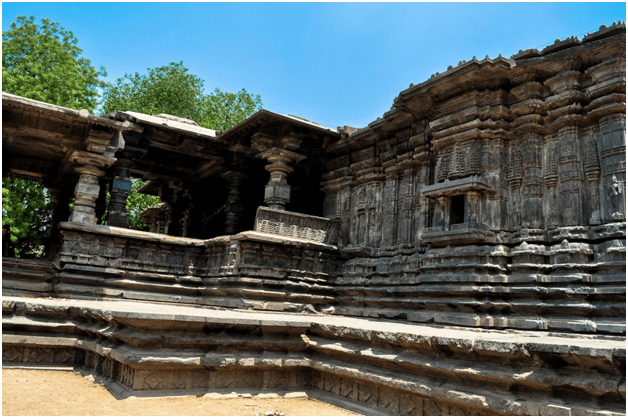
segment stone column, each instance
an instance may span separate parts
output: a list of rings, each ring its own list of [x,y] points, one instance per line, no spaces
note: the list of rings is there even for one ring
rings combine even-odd
[[[464,223],[480,223],[480,212],[481,196],[480,192],[476,191],[470,191],[466,193],[465,200],[465,216]]]
[[[228,191],[227,205],[225,209],[226,218],[225,223],[225,234],[231,235],[236,233],[240,230],[238,229],[240,218],[243,212],[244,208],[240,201],[241,189],[241,183],[245,176],[243,173],[235,171],[229,171],[223,174],[223,176],[228,182],[229,193]]]
[[[509,212],[510,217],[509,228],[513,230],[519,230],[521,227],[521,197],[520,190],[522,182],[522,159],[518,144],[512,144],[510,152],[508,182],[510,190],[511,209]]]
[[[548,191],[548,197],[546,205],[545,229],[556,229],[559,225],[559,211],[557,207],[556,196],[557,198],[558,173],[557,160],[556,156],[555,145],[551,144],[547,146],[547,153],[545,167],[545,185]]]
[[[111,196],[107,224],[114,227],[128,228],[128,222],[126,208],[127,198],[130,193],[132,184],[130,175],[130,171],[134,165],[134,161],[142,157],[146,150],[128,146],[124,150],[120,151],[116,154],[117,160],[114,166],[114,172],[111,190]]]
[[[581,103],[584,98],[582,88],[583,75],[579,70],[580,65],[579,61],[566,62],[567,68],[552,78],[545,80],[544,84],[550,88],[552,95],[545,99],[548,115],[545,123],[549,133],[557,132],[558,141],[558,180],[557,191],[560,204],[560,226],[570,226],[583,225],[587,223],[584,219],[583,203],[585,199],[584,186],[584,176],[582,164],[581,141],[581,127],[583,120],[583,111]]]
[[[597,146],[596,131],[595,127],[588,127],[582,131],[585,139],[585,151],[584,156],[585,160],[584,167],[585,177],[588,183],[589,196],[585,201],[585,205],[586,212],[589,216],[589,225],[598,225],[601,223],[599,187],[601,173]]]
[[[264,201],[270,208],[277,209],[284,209],[286,204],[290,202],[290,186],[287,182],[287,175],[295,170],[287,164],[293,164],[306,158],[306,156],[292,151],[299,148],[303,135],[296,133],[290,133],[281,139],[269,136],[262,133],[256,133],[251,140],[251,147],[261,152],[256,157],[266,159],[270,164],[264,168],[270,172],[270,180],[265,189],[265,197]]]
[[[434,227],[441,226],[443,227],[443,231],[449,231],[449,213],[447,212],[448,208],[449,197],[443,196],[439,196],[434,200],[436,200],[434,214],[433,225]]]
[[[100,192],[100,187],[98,181],[98,177],[106,174],[101,169],[106,168],[115,162],[115,158],[111,158],[96,154],[83,151],[74,151],[69,159],[78,165],[75,170],[80,173],[80,177],[75,189],[74,194],[75,199],[74,208],[70,216],[70,221],[75,222],[89,224],[96,224],[95,210],[96,202]]]
[[[558,149],[560,153],[558,169],[558,174],[559,178],[558,189],[559,198],[561,203],[561,211],[562,219],[561,226],[572,226],[585,224],[582,214],[583,210],[583,199],[582,192],[584,184],[584,179],[582,163],[578,150],[581,135],[579,126],[570,125],[562,127],[558,130],[559,145]]]
[[[264,168],[270,172],[270,179],[265,189],[264,201],[270,208],[284,210],[286,204],[290,202],[291,187],[287,182],[287,175],[295,170],[287,164],[292,164],[303,160],[306,156],[294,152],[279,148],[273,147],[259,154],[258,157],[266,159],[270,164]]]

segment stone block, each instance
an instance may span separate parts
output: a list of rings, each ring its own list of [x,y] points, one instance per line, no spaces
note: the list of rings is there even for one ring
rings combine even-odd
[[[358,385],[358,401],[367,403],[374,406],[378,406],[379,392],[379,387],[376,385],[371,383],[367,383],[360,382]]]
[[[349,398],[354,400],[358,400],[359,390],[357,381],[353,379],[342,377],[341,380],[338,395]]]
[[[424,399],[414,394],[407,392],[401,392],[399,400],[399,414],[404,415],[419,416],[424,415],[423,412]]]
[[[265,370],[263,377],[263,388],[288,388],[289,378],[287,370],[277,369],[273,369],[271,370]]]
[[[449,405],[441,401],[425,400],[423,407],[423,415],[430,416],[446,416],[450,415]]]
[[[236,387],[236,377],[237,373],[233,370],[225,369],[219,369],[212,372],[213,376],[212,382],[213,384],[213,388],[218,389],[232,388]]]
[[[236,373],[236,380],[235,387],[242,388],[259,388],[263,387],[264,381],[264,370],[258,369],[245,369],[239,368]]]
[[[384,387],[380,387],[379,391],[378,402],[378,407],[391,411],[395,413],[400,413],[400,401],[401,395],[398,390]]]

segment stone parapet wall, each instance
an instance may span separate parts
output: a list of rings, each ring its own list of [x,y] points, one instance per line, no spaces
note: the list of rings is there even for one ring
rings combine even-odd
[[[331,303],[331,288],[327,283],[338,271],[338,257],[336,247],[319,243],[269,235],[250,231],[231,236],[220,237],[209,240],[195,240],[96,225],[85,226],[65,222],[61,225],[62,246],[54,261],[25,264],[6,259],[3,263],[3,272],[8,282],[3,282],[3,294],[26,294],[22,292],[61,297],[96,298],[113,298],[254,309],[287,311],[316,310],[318,306]]]
[[[543,332],[487,332],[445,327],[430,327],[371,320],[344,321],[331,317],[260,313],[245,313],[178,307],[164,310],[162,305],[121,302],[91,302],[14,298],[3,299],[3,363],[66,364],[86,367],[135,391],[179,390],[183,393],[216,389],[242,390],[316,388],[373,408],[371,413],[383,410],[390,414],[457,415],[557,415],[625,415],[625,342],[617,337],[573,337],[569,335]]]

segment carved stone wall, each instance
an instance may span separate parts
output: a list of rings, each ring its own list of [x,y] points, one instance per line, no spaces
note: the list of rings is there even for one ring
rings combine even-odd
[[[335,277],[339,268],[339,258],[335,246],[287,237],[273,237],[252,231],[208,240],[187,239],[97,225],[86,227],[77,224],[63,223],[62,227],[62,247],[54,262],[24,263],[15,266],[3,262],[3,294],[33,294],[85,298],[101,297],[195,304],[277,311],[316,311],[332,302],[330,280]]]
[[[257,210],[257,215],[255,221],[255,231],[305,240],[335,245],[338,241],[337,225],[328,219],[308,215],[260,206]]]
[[[625,24],[618,23],[580,39],[570,38],[543,49],[522,51],[512,57],[464,61],[425,82],[401,92],[389,113],[326,148],[332,160],[321,184],[328,198],[338,201],[324,216],[339,216],[342,228],[341,250],[353,258],[345,264],[343,275],[335,279],[336,313],[363,316],[382,316],[422,322],[493,328],[551,329],[569,332],[625,334],[625,259],[620,250],[625,242]],[[373,239],[372,230],[382,232]]]

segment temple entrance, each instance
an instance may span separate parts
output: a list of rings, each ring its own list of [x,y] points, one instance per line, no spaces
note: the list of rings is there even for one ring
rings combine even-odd
[[[464,223],[465,211],[465,195],[457,195],[452,197],[451,196],[450,213],[450,224],[457,224]]]

